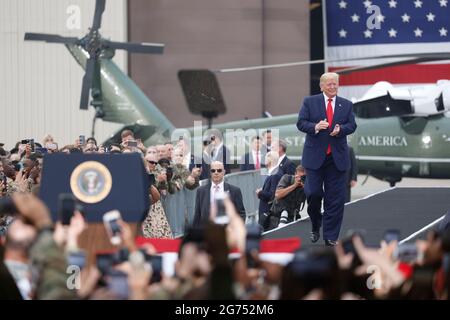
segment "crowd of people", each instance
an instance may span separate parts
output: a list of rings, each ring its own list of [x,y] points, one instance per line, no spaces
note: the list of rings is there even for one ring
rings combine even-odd
[[[254,192],[261,201],[259,222],[261,227],[245,224],[245,209],[242,204],[242,195],[238,187],[227,185],[223,180],[227,167],[215,157],[226,148],[221,142],[205,145],[205,152],[213,159],[208,166],[203,162],[197,164],[190,152],[188,143],[182,139],[172,144],[145,147],[130,131],[123,131],[121,143],[106,146],[98,145],[95,139],[77,139],[74,144],[62,147],[49,135],[40,143],[23,139],[11,150],[0,148],[1,163],[0,236],[0,299],[258,299],[263,300],[286,299],[450,299],[450,228],[446,225],[429,232],[425,240],[418,240],[407,248],[395,239],[383,239],[377,248],[366,246],[362,235],[357,233],[348,236],[333,247],[317,246],[296,251],[288,264],[282,264],[263,259],[255,242],[260,240],[262,231],[296,219],[305,197],[303,190],[305,171],[301,166],[295,166],[286,156],[287,145],[283,140],[268,142],[267,135],[262,139],[256,137],[252,139],[253,150],[246,156],[250,165],[241,170],[251,170],[266,167],[268,174],[261,189]],[[121,240],[114,253],[97,255],[96,263],[87,263],[86,254],[80,247],[80,239],[88,224],[82,214],[76,210],[68,226],[52,221],[47,206],[38,198],[43,155],[54,152],[75,153],[117,153],[136,152],[141,153],[147,171],[154,174],[155,182],[149,191],[152,204],[142,226],[142,234],[148,238],[171,238],[172,234],[160,198],[167,194],[173,194],[185,188],[198,189],[203,175],[212,180],[198,191],[198,221],[187,229],[180,244],[174,275],[165,274],[161,266],[161,257],[150,243],[138,246],[130,226],[122,220],[118,221]],[[215,185],[230,193],[222,199],[227,223],[214,223],[207,215]],[[232,258],[228,255],[233,249],[242,254]]]

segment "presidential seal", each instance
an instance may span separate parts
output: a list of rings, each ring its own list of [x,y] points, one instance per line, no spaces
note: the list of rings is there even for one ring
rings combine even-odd
[[[88,161],[82,163],[75,168],[71,174],[70,183],[71,189],[75,197],[86,203],[96,203],[101,201],[109,195],[112,187],[112,177],[108,168],[99,162],[95,161]]]

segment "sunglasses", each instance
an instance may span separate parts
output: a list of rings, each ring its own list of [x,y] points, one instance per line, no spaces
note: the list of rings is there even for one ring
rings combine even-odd
[[[215,172],[222,173],[223,169],[211,169],[210,172],[213,173],[217,173]]]
[[[156,165],[158,163],[154,161],[146,161],[150,164]]]

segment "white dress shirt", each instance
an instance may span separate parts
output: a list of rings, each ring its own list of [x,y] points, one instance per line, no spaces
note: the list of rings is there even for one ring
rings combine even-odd
[[[219,193],[223,193],[224,191],[224,181],[223,181],[217,185],[213,182],[212,181],[210,192],[210,201],[211,203],[214,202],[215,198],[215,194]],[[216,187],[216,186],[218,186],[217,190]]]
[[[260,151],[256,152],[255,150],[252,150],[253,162],[252,164],[254,164],[256,168],[256,165],[257,153],[259,158],[259,164],[261,168],[262,166],[261,152]]]

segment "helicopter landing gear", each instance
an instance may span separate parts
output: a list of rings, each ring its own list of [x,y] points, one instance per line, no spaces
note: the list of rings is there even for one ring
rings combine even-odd
[[[384,180],[388,182],[390,186],[391,187],[395,187],[396,183],[401,181],[401,178],[395,177],[386,177]]]

